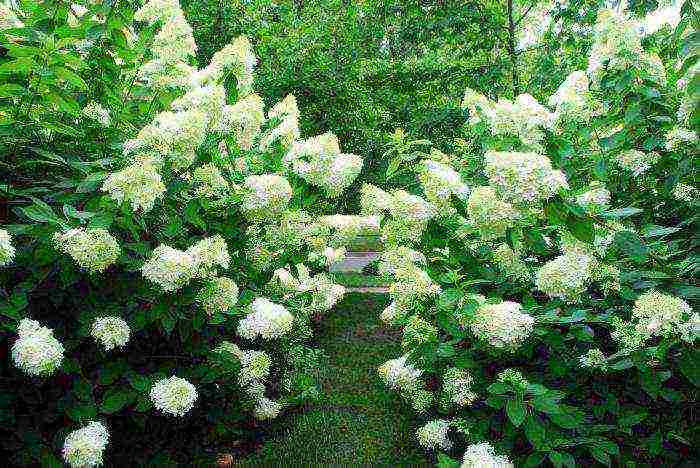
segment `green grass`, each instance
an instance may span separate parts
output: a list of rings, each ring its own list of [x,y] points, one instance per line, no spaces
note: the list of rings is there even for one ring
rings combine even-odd
[[[399,337],[381,327],[377,317],[388,300],[385,295],[351,293],[325,318],[318,331],[318,343],[329,357],[328,365],[322,370],[321,381],[323,393],[319,401],[281,417],[274,423],[273,436],[255,453],[233,465],[238,467],[283,466],[313,467],[324,466],[377,466],[409,467],[431,466],[430,460],[416,447],[415,430],[417,423],[409,406],[394,393],[387,391],[377,377],[376,368],[385,361],[400,356]]]

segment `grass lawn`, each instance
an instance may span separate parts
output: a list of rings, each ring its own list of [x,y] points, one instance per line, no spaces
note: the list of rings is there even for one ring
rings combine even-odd
[[[340,305],[329,313],[317,332],[318,343],[329,357],[328,366],[322,371],[321,380],[323,393],[319,401],[282,416],[274,423],[270,440],[264,444],[258,452],[233,464],[240,467],[267,466],[389,466],[398,467],[431,466],[430,460],[416,447],[415,430],[417,423],[409,406],[395,394],[386,390],[376,375],[376,368],[385,361],[401,354],[398,336],[381,327],[377,317],[388,301],[388,296],[377,294],[348,293]]]

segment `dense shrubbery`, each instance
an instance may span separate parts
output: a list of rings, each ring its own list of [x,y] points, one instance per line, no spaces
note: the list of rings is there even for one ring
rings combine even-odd
[[[21,112],[10,115],[14,142],[4,163],[19,176],[2,187],[12,199],[14,223],[3,226],[1,242],[4,330],[10,333],[11,360],[16,369],[9,373],[3,400],[3,424],[17,428],[2,444],[18,465],[51,464],[62,447],[64,460],[73,466],[92,466],[106,457],[116,464],[188,462],[207,455],[218,439],[245,438],[250,414],[259,420],[273,419],[286,407],[314,397],[317,391],[314,371],[323,356],[308,345],[313,319],[333,307],[345,290],[319,271],[345,255],[342,243],[354,235],[341,218],[321,217],[361,170],[362,158],[342,153],[332,133],[301,141],[295,97],[288,96],[265,113],[262,99],[251,91],[256,59],[246,38],[238,38],[218,52],[205,68],[191,65],[197,46],[176,0],[152,0],[132,15],[127,11],[65,8],[62,4],[23,4],[1,34],[9,59],[1,66],[12,74],[2,89]],[[89,80],[91,59],[98,54],[112,64],[114,89]],[[52,167],[52,171],[24,170],[23,164]],[[110,41],[124,33],[125,42]],[[123,21],[111,23],[118,13]]]
[[[442,2],[434,8],[409,2],[290,2],[185,2],[188,21],[177,0],[83,2],[20,0],[15,8],[2,7],[0,77],[3,224],[0,234],[0,311],[7,352],[0,421],[14,429],[1,442],[14,464],[54,466],[61,456],[71,466],[207,464],[221,443],[256,438],[256,424],[317,396],[316,369],[323,364],[323,353],[311,345],[314,324],[343,297],[344,289],[323,272],[359,236],[380,232],[386,247],[377,271],[394,279],[382,321],[402,329],[405,354],[380,366],[378,375],[419,413],[418,444],[437,453],[441,466],[508,466],[622,464],[672,465],[697,458],[698,314],[698,96],[697,10],[687,1],[680,26],[641,38],[637,24],[619,9],[596,11],[599,1],[556,2],[556,22],[537,22],[548,10],[537,2]],[[376,180],[386,166],[387,190],[364,183],[357,209],[344,198],[354,184]],[[362,157],[341,152],[339,140],[325,129],[337,131],[352,150],[386,158],[364,166]],[[461,106],[449,98],[468,84]],[[381,136],[398,122],[409,130]],[[537,86],[539,100],[517,90]],[[255,48],[263,56],[257,81]],[[254,45],[236,33],[251,33]],[[300,108],[311,115],[302,125]],[[424,131],[430,140],[411,139]]]
[[[389,326],[402,326],[405,355],[380,366],[378,374],[427,420],[417,432],[418,442],[427,449],[463,456],[462,466],[537,466],[547,461],[555,466],[589,466],[595,463],[668,466],[697,458],[695,417],[691,406],[697,397],[700,318],[691,305],[697,306],[698,243],[697,128],[698,87],[697,57],[688,57],[682,47],[680,58],[662,62],[658,55],[645,50],[635,22],[619,10],[599,10],[587,70],[572,72],[544,106],[527,94],[495,102],[470,89],[462,101],[470,116],[463,152],[448,156],[437,151],[399,152],[393,173],[402,173],[402,159],[414,160],[420,188],[416,195],[364,186],[361,209],[368,214],[386,214],[381,232],[389,247],[378,267],[396,276],[389,292],[394,300],[380,316]],[[675,32],[686,45],[696,34],[686,19]],[[461,463],[441,454],[441,466],[457,466]],[[687,3],[686,18],[694,12]]]

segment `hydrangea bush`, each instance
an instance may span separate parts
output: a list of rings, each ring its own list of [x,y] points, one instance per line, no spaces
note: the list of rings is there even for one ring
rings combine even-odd
[[[388,249],[377,267],[396,278],[388,290],[394,301],[379,316],[387,326],[402,329],[403,355],[378,367],[379,377],[410,404],[425,423],[416,430],[417,444],[438,455],[440,466],[594,466],[671,465],[695,449],[690,411],[698,389],[698,300],[697,275],[698,189],[697,117],[689,110],[697,106],[697,88],[687,89],[686,82],[698,83],[697,67],[682,66],[683,55],[662,59],[645,49],[637,24],[623,8],[600,10],[586,69],[572,72],[544,105],[528,94],[495,101],[470,88],[462,103],[469,116],[464,135],[470,142],[450,156],[433,150],[411,168],[419,187],[410,193],[365,185],[362,190],[362,213],[381,216],[381,232]],[[688,34],[686,21],[675,33]],[[409,206],[410,216],[394,206]]]
[[[329,133],[303,140],[298,127],[299,112],[294,96],[288,96],[268,110],[252,89],[256,58],[246,37],[236,38],[200,70],[192,64],[197,46],[177,0],[148,0],[127,26],[134,49],[139,42],[145,51],[136,63],[124,61],[119,79],[133,84],[120,98],[125,106],[140,109],[140,124],[125,119],[114,102],[89,99],[75,119],[115,131],[114,141],[106,147],[95,140],[92,154],[83,155],[61,173],[61,182],[49,190],[32,186],[15,200],[14,223],[0,229],[0,260],[3,288],[2,323],[11,347],[11,378],[18,384],[4,398],[14,410],[2,413],[4,424],[18,427],[13,439],[2,443],[14,449],[14,461],[21,464],[51,463],[57,456],[73,467],[134,464],[134,459],[110,459],[110,448],[122,458],[132,452],[133,432],[150,431],[149,440],[161,439],[165,446],[145,450],[160,466],[207,456],[201,448],[221,440],[256,438],[255,420],[268,420],[318,394],[315,372],[322,355],[309,346],[314,321],[336,305],[346,291],[324,272],[329,264],[344,257],[345,245],[368,229],[378,229],[378,219],[335,216],[333,203],[358,175],[363,163],[359,156],[342,153],[337,138]],[[83,14],[102,24],[105,18],[91,9]],[[12,31],[6,27],[3,36],[8,41]],[[19,9],[19,19],[31,12]]]

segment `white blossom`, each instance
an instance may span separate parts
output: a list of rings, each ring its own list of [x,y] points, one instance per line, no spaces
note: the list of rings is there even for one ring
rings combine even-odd
[[[172,377],[159,380],[153,386],[150,391],[150,398],[155,408],[168,415],[182,417],[193,408],[194,404],[198,397],[197,389],[188,381],[182,378],[172,376]]]
[[[102,423],[93,421],[84,427],[69,433],[65,440],[63,450],[63,459],[73,468],[84,468],[101,466],[103,463],[103,453],[109,441],[109,434],[106,428]]]
[[[49,376],[61,365],[64,355],[64,347],[53,335],[53,330],[42,326],[39,322],[25,318],[20,321],[17,332],[19,337],[12,346],[12,357],[16,366],[31,376]]]
[[[102,345],[107,352],[116,347],[124,347],[130,339],[130,329],[126,321],[117,316],[106,316],[104,317],[98,317],[93,323],[91,330],[92,337]]]

